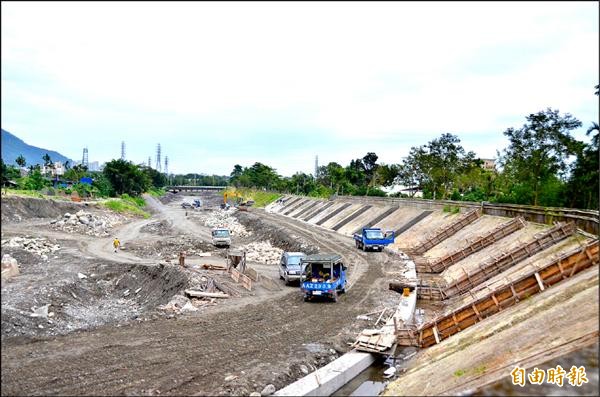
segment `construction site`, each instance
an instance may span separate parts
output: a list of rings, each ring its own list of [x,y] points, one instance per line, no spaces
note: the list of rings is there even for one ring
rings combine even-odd
[[[2,197],[2,395],[577,395],[598,395],[599,304],[598,300],[599,228],[598,211],[462,202],[340,196],[326,200],[286,194],[264,208],[223,206],[223,192],[199,190],[166,194],[158,199],[145,194],[148,219],[114,213],[92,201],[75,202],[14,196]],[[347,291],[336,301],[304,301],[299,285],[287,285],[280,277],[279,262],[283,252],[340,255],[347,268]],[[517,366],[527,369],[552,367],[559,363],[566,369],[585,366],[587,381],[581,385],[529,385],[522,387],[511,383],[511,371]],[[394,233],[394,241],[380,252],[357,249],[352,234],[371,227]],[[210,230],[219,227],[231,231],[231,247],[214,247]],[[181,206],[199,197],[203,204],[195,209]],[[116,237],[122,242],[117,251],[112,244]]]

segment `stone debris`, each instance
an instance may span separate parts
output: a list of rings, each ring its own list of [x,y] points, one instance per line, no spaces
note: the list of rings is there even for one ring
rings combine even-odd
[[[276,247],[273,247],[269,241],[263,242],[253,242],[245,245],[240,248],[246,251],[246,257],[247,261],[251,261],[258,262],[266,264],[274,264],[278,263],[284,250]]]
[[[67,212],[62,216],[50,222],[51,228],[72,233],[80,233],[95,236],[109,236],[112,228],[124,222],[127,218],[122,215],[108,212],[101,215],[95,214],[81,210],[74,214],[72,214]]]
[[[20,274],[20,272],[17,260],[8,254],[3,254],[1,262],[1,279],[8,279],[15,276]]]
[[[232,236],[237,237],[246,237],[251,235],[252,233],[243,226],[233,215],[236,209],[222,210],[224,209],[218,209],[206,214],[199,215],[200,220],[204,223],[205,226],[212,228],[226,228],[230,230]]]
[[[49,315],[48,310],[50,303],[45,305],[38,308],[33,307],[31,308],[32,312],[30,315],[32,317],[37,317],[48,318]]]
[[[276,390],[275,386],[273,384],[269,384],[260,392],[261,396],[268,396],[274,393]]]
[[[16,248],[20,248],[25,250],[31,253],[41,256],[45,260],[49,258],[46,254],[52,253],[60,249],[60,245],[50,243],[47,239],[43,238],[35,238],[28,236],[23,237],[15,237],[8,240],[2,240],[1,245],[4,247]]]

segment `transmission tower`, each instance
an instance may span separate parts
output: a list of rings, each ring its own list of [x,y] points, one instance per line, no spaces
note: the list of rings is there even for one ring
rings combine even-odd
[[[160,142],[157,146],[156,155],[156,170],[160,172],[161,172],[161,151]]]
[[[83,149],[82,166],[88,167],[89,166],[88,155],[88,149],[89,148],[85,147]]]
[[[125,160],[125,143],[123,140],[121,143],[121,160]]]
[[[164,171],[167,176],[168,174],[168,165],[169,161],[168,160],[168,156],[165,156],[164,167]]]
[[[148,168],[151,168],[151,156],[148,157],[148,161],[147,165],[148,163]]]

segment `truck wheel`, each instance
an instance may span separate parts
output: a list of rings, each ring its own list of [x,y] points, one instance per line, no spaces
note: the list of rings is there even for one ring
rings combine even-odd
[[[333,302],[337,302],[338,300],[338,294],[337,290],[335,290],[332,295],[332,298]]]
[[[284,279],[286,287],[287,286],[291,285],[290,284],[290,282],[288,276],[286,275]]]
[[[309,296],[305,295],[304,298],[304,302],[308,302],[309,300]]]
[[[345,282],[343,286],[343,287],[340,292],[342,293],[346,293],[347,282]]]
[[[362,248],[364,252],[367,252],[367,247],[364,243],[362,247]]]

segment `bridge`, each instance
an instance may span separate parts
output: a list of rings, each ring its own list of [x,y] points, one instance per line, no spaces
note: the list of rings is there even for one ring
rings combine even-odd
[[[187,192],[208,191],[219,191],[223,190],[227,187],[225,186],[168,186],[164,188],[168,191],[175,192]]]

